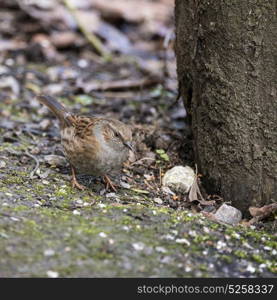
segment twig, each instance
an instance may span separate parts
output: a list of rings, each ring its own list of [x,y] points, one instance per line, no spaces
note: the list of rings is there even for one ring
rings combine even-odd
[[[77,10],[72,3],[71,4],[69,0],[63,0],[63,1],[65,5],[71,13],[75,19],[76,22],[79,27],[79,28],[85,37],[96,51],[106,60],[110,60],[111,58],[111,54],[108,50],[101,42],[96,35],[91,32],[88,31],[83,24],[76,12],[77,12]]]
[[[162,171],[160,166],[159,168],[159,183],[161,187],[162,185]]]
[[[168,78],[170,76],[167,63],[167,52],[169,45],[170,41],[171,41],[174,34],[173,30],[171,29],[170,31],[169,29],[164,38],[163,45],[163,74],[165,78]]]
[[[155,159],[153,158],[147,157],[143,157],[145,158],[142,158],[130,164],[133,165],[139,164],[143,161],[146,160],[150,160],[155,161]]]
[[[38,169],[40,164],[39,163],[38,159],[34,156],[31,154],[26,150],[25,153],[26,155],[34,160],[35,160],[36,164],[34,169],[30,172],[30,177],[31,179],[34,178],[34,175]]]

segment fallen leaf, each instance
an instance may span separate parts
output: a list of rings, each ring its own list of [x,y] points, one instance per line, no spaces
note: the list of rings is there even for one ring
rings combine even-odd
[[[197,167],[196,165],[195,177],[192,185],[189,191],[188,198],[189,202],[195,201],[195,200],[199,202],[204,205],[211,205],[215,203],[212,201],[206,201],[203,197],[200,191],[198,184],[198,172]]]
[[[159,81],[158,79],[154,78],[145,78],[143,79],[124,80],[112,81],[107,81],[105,82],[101,81],[93,80],[89,82],[84,82],[81,80],[77,80],[77,85],[78,87],[83,89],[85,93],[88,93],[92,91],[99,90],[121,90],[134,88],[138,89],[139,88],[153,85],[158,83]]]
[[[149,194],[149,192],[145,190],[137,189],[130,189],[133,191],[137,193],[144,194]]]
[[[259,207],[249,207],[249,211],[252,217],[260,217],[264,218],[268,216],[272,213],[274,213],[277,209],[277,203],[271,203],[273,204],[266,205],[262,207],[258,208]]]

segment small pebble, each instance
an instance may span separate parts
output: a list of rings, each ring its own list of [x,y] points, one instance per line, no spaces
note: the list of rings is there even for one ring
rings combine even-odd
[[[30,153],[34,155],[38,155],[41,151],[40,148],[36,147],[35,147],[31,149],[30,152]]]
[[[158,198],[154,198],[154,202],[158,204],[162,204],[163,203],[162,199]]]
[[[46,131],[51,125],[51,121],[49,119],[46,119],[42,120],[39,124],[40,129],[43,129],[41,130]]]
[[[80,61],[79,59],[77,63],[80,68],[85,68],[89,65],[87,60],[84,59],[80,59]]]
[[[170,240],[174,240],[174,236],[169,234],[168,234],[164,236],[164,238]]]
[[[166,186],[162,186],[162,188],[161,188],[164,193],[169,195],[173,195],[171,196],[176,195],[170,188]]]
[[[116,197],[116,194],[114,193],[107,193],[105,196],[108,198],[112,198]]]
[[[52,249],[47,249],[45,250],[44,251],[44,256],[51,256],[55,255],[55,251]]]
[[[168,251],[163,247],[158,246],[156,248],[155,246],[155,250],[158,252],[165,253]]]
[[[217,220],[223,222],[227,224],[233,225],[237,225],[241,220],[242,219],[242,215],[241,211],[232,206],[228,205],[224,203],[224,204],[221,205],[214,215],[214,216],[216,219]]]
[[[44,158],[45,162],[52,166],[62,167],[67,165],[67,162],[65,157],[57,155],[48,155],[44,156]]]
[[[137,251],[142,251],[143,250],[145,246],[144,243],[140,242],[136,243],[134,243],[132,244],[133,248]]]
[[[225,247],[226,247],[226,243],[222,241],[218,241],[216,245],[216,248],[219,250]]]
[[[100,232],[99,235],[100,237],[105,238],[107,237],[107,234],[103,232]]]
[[[121,188],[122,187],[126,189],[130,189],[131,187],[131,185],[123,181],[120,181]]]
[[[59,277],[59,273],[55,271],[50,270],[48,271],[47,272],[47,276],[50,278],[58,278]]]
[[[169,256],[165,256],[161,259],[161,263],[167,264],[171,262],[172,260],[173,259]]]
[[[0,168],[5,168],[6,166],[6,162],[2,160],[0,162]]]
[[[246,271],[250,272],[251,273],[255,273],[256,269],[250,264],[249,264],[246,269]]]
[[[185,272],[191,272],[192,270],[192,268],[188,266],[185,267]]]
[[[190,246],[190,242],[186,239],[184,238],[180,238],[182,239],[176,239],[176,243],[182,244],[186,244],[186,245]]]

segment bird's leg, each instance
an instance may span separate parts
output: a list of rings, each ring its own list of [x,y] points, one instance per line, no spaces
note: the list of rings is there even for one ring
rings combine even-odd
[[[110,188],[109,187],[115,192],[117,192],[116,188],[115,187],[110,178],[106,175],[104,175],[103,178],[106,184],[106,189]]]
[[[76,188],[75,187],[80,190],[85,190],[86,188],[85,186],[81,185],[78,181],[76,177],[76,172],[74,167],[72,166],[71,165],[72,181],[71,179],[72,188]]]

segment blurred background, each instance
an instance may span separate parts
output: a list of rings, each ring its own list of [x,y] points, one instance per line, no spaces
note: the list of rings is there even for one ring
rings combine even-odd
[[[6,104],[20,97],[19,105],[21,118],[28,121],[30,116],[24,119],[24,110],[40,107],[34,99],[34,94],[41,92],[69,100],[68,105],[73,105],[72,109],[84,113],[94,113],[113,115],[127,122],[155,125],[179,131],[185,129],[184,117],[186,113],[182,105],[173,105],[177,95],[176,65],[174,51],[174,0],[70,0],[2,0],[0,11],[0,100]],[[0,108],[0,113],[7,117],[10,112]]]
[[[10,67],[14,65],[24,65],[31,62],[36,63],[51,63],[61,64],[65,67],[77,67],[90,74],[90,78],[78,76],[75,87],[81,89],[86,93],[97,90],[116,90],[146,86],[152,86],[159,81],[163,82],[168,90],[176,92],[175,62],[173,49],[174,33],[174,23],[173,18],[174,0],[145,0],[141,1],[129,0],[46,0],[42,1],[34,0],[2,0],[0,15],[0,63]],[[64,88],[72,92],[69,87],[53,88],[48,91],[57,94]],[[63,76],[71,77],[75,80],[73,72],[67,72]],[[62,72],[51,71],[52,78]],[[109,71],[116,72],[116,78],[112,78]],[[120,69],[113,69],[112,65],[118,67],[118,63],[122,64]],[[108,84],[111,80],[118,82]],[[102,80],[102,84],[97,82],[97,80]],[[103,63],[107,69],[103,70]],[[126,80],[120,84],[119,80]]]

